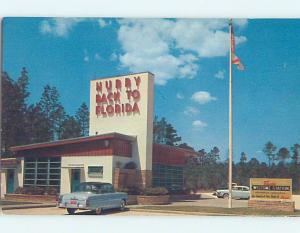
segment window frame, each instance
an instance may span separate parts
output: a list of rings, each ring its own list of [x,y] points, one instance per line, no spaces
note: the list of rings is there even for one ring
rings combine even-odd
[[[87,170],[88,177],[97,178],[103,178],[104,170],[104,166],[98,165],[89,165]],[[90,172],[90,168],[100,168],[100,172]]]

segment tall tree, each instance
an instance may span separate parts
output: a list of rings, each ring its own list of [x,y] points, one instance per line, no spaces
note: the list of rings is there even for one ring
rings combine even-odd
[[[50,127],[49,122],[44,114],[38,105],[30,105],[27,109],[26,114],[26,118],[24,127],[26,128],[26,134],[29,141],[29,143],[33,143],[44,142],[48,141],[52,139],[52,133]]]
[[[44,115],[45,115],[49,125],[50,125],[52,132],[52,140],[57,140],[60,136],[62,128],[61,126],[66,117],[66,114],[64,108],[60,102],[59,100],[60,96],[56,87],[51,87],[50,85],[46,85],[42,94],[42,96],[38,104],[39,107]]]
[[[245,152],[242,152],[241,155],[240,159],[240,163],[245,163],[247,160],[247,156]]]
[[[165,144],[173,146],[176,146],[181,141],[181,137],[177,135],[177,132],[175,128],[169,123],[168,123],[164,117],[159,120],[158,119],[156,116],[154,120],[153,131],[153,139],[154,143]]]
[[[80,126],[80,136],[87,136],[89,133],[89,111],[88,106],[84,103],[82,103],[80,107],[77,111],[75,117],[77,121]]]
[[[277,148],[276,147],[271,141],[270,141],[266,143],[264,148],[263,151],[266,155],[268,159],[269,165],[270,168],[272,162],[273,165],[274,163],[276,158],[276,154],[275,152]]]
[[[277,154],[277,156],[278,160],[282,161],[284,163],[286,162],[284,161],[290,157],[290,153],[288,149],[285,147],[281,147],[283,148],[280,148]]]
[[[300,159],[300,154],[299,156],[300,150],[300,145],[297,143],[292,146],[294,147],[291,147],[291,150],[293,154],[292,153],[292,157],[291,157],[294,164],[298,164]]]
[[[79,124],[74,117],[70,116],[66,116],[65,120],[62,123],[60,127],[61,127],[60,132],[59,139],[63,139],[79,137],[81,132],[81,128]]]
[[[5,72],[1,74],[2,90],[1,89],[2,107],[2,138],[1,136],[2,141],[3,151],[2,151],[4,155],[9,155],[9,146],[21,145],[28,142],[25,131],[24,126],[25,117],[26,109],[26,101],[29,94],[27,90],[28,86],[28,78],[26,68],[23,68],[21,72],[21,76],[15,81],[9,77],[9,75]]]

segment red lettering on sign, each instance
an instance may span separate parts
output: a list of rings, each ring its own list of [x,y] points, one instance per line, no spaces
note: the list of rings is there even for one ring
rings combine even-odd
[[[100,82],[96,82],[96,88],[97,92],[102,92],[102,83]]]
[[[121,81],[122,80],[116,79],[115,85],[116,87],[116,89],[121,89],[122,84]]]
[[[114,92],[114,101],[119,102],[120,102],[120,92]]]
[[[104,107],[105,106],[101,105],[101,114],[105,116],[107,115],[104,109]]]
[[[106,112],[109,114],[113,114],[114,113],[114,109],[112,105],[108,105],[106,108]]]
[[[126,105],[125,110],[127,112],[132,112],[132,108],[131,104],[127,103],[126,103],[125,107]]]
[[[113,100],[114,95],[111,91],[109,94],[108,92],[107,98],[109,102],[112,102]]]
[[[141,79],[138,75],[138,77],[134,77],[137,88],[139,89],[140,83],[141,83]]]
[[[132,108],[132,111],[135,113],[139,113],[140,112],[139,109],[138,104],[135,102]]]
[[[128,100],[132,99],[131,98],[131,92],[132,91],[128,90],[126,91]]]
[[[96,106],[96,115],[100,115],[101,114],[101,110],[100,106]]]
[[[137,90],[135,90],[131,92],[132,97],[136,100],[138,100],[140,97],[140,92]]]
[[[117,114],[121,113],[121,106],[118,104],[116,104],[115,107],[115,113]]]
[[[131,89],[131,80],[129,78],[125,78],[125,86],[127,89]]]
[[[105,82],[106,88],[108,92],[111,92],[112,90],[112,81],[110,80],[106,81]]]

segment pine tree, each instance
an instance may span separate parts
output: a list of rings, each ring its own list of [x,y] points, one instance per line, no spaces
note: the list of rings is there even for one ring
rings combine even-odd
[[[177,132],[175,128],[169,123],[168,123],[164,117],[160,119],[159,121],[157,117],[155,117],[153,125],[153,139],[154,143],[163,144],[174,146],[179,145],[177,144],[181,141],[181,137],[177,135]]]
[[[78,110],[77,111],[75,117],[77,121],[80,126],[80,136],[87,136],[89,133],[89,110],[86,104],[84,103],[82,103],[82,104]]]
[[[62,123],[60,127],[61,127],[60,132],[59,139],[65,139],[79,137],[81,132],[81,128],[79,124],[74,117],[68,115]]]
[[[46,85],[43,92],[42,96],[38,104],[38,105],[41,110],[41,111],[45,116],[47,120],[47,124],[49,124],[52,132],[52,135],[51,140],[56,140],[60,138],[62,128],[61,126],[63,122],[66,118],[66,114],[64,108],[61,104],[59,100],[60,96],[56,87],[52,87],[48,85]]]
[[[273,145],[273,143],[269,141],[269,142],[266,143],[264,148],[263,151],[266,155],[268,159],[269,165],[270,168],[272,162],[273,165],[276,158],[276,152],[275,154],[276,149],[277,149],[275,145]]]
[[[1,93],[2,103],[2,138],[1,136],[4,157],[5,156],[10,154],[9,147],[19,145],[26,144],[28,141],[26,134],[24,125],[27,105],[26,104],[27,97],[29,96],[29,92],[27,91],[28,83],[28,78],[26,68],[22,68],[21,75],[16,82],[8,76],[10,75],[5,72],[1,74],[2,89]]]

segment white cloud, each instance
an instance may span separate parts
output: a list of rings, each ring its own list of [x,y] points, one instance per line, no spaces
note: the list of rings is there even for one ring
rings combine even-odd
[[[102,28],[106,26],[107,26],[107,24],[105,20],[101,18],[101,19],[98,20],[99,26]]]
[[[94,58],[96,60],[101,60],[101,56],[97,53],[95,53]]]
[[[177,99],[184,99],[184,95],[180,93],[177,93],[176,96]]]
[[[184,114],[189,116],[193,116],[199,114],[200,111],[196,108],[191,106],[187,106],[184,111]]]
[[[209,102],[217,100],[217,98],[213,96],[208,92],[204,91],[197,91],[199,92],[196,92],[192,95],[191,99],[196,102],[200,104],[205,104]]]
[[[193,129],[201,129],[205,127],[207,127],[207,123],[204,122],[200,120],[196,120],[192,122]]]
[[[155,80],[157,84],[164,85],[169,79],[178,78],[193,78],[197,75],[199,68],[199,58],[205,58],[223,56],[227,55],[229,48],[229,38],[227,28],[228,27],[227,20],[219,19],[208,20],[204,19],[195,20],[185,19],[172,20],[166,19],[137,19],[131,20],[127,19],[119,20],[120,27],[118,33],[118,39],[121,44],[123,52],[119,57],[122,66],[128,68],[131,72],[149,71],[153,72],[156,76]],[[236,44],[245,43],[246,37],[241,36],[236,38]],[[245,27],[247,21],[241,19],[236,25]],[[174,53],[175,49],[178,52]]]
[[[118,56],[114,51],[110,56],[110,60],[113,61],[114,61],[118,60]]]
[[[89,62],[89,56],[87,51],[85,48],[84,52],[84,56],[83,60],[86,62]]]
[[[84,18],[52,18],[48,20],[43,20],[40,25],[40,29],[41,33],[46,34],[51,34],[55,36],[62,37],[67,37],[73,27],[77,25],[78,23],[83,21],[87,19]]]
[[[215,78],[220,79],[224,79],[225,78],[224,74],[225,76],[225,70],[219,70],[214,76]]]

